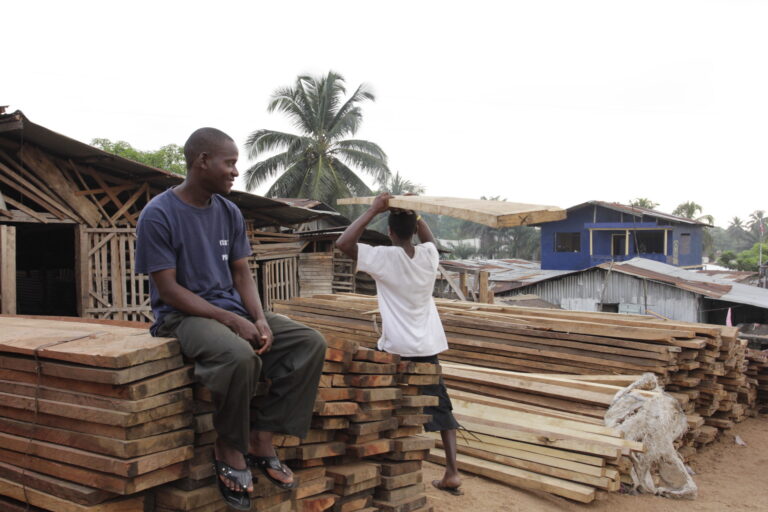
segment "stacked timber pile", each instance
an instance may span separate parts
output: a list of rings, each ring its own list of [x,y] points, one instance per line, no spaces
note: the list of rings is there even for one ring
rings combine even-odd
[[[435,398],[420,396],[418,386],[440,377],[433,374],[424,380],[425,366],[399,363],[399,357],[359,347],[356,342],[330,335],[310,431],[305,439],[277,434],[274,441],[279,457],[293,469],[298,486],[292,490],[283,490],[269,482],[259,471],[253,471],[257,480],[252,497],[255,509],[267,512],[342,510],[346,512],[383,510],[401,512],[405,510],[429,511],[421,482],[421,465],[434,441],[417,436],[423,432],[421,425],[428,419],[421,407],[434,403]],[[195,388],[195,457],[191,462],[189,476],[158,489],[156,493],[157,512],[197,510],[201,506],[210,511],[227,510],[220,498],[211,463],[215,438],[212,422],[212,404],[208,391],[197,384]],[[398,364],[405,374],[397,378]],[[408,409],[397,409],[397,405],[406,405]],[[258,397],[252,405],[258,408]]]
[[[747,367],[745,342],[737,338],[737,328],[723,326],[667,321],[646,316],[579,312],[492,305],[444,300],[437,300],[438,310],[447,334],[450,348],[440,359],[518,372],[566,374],[570,375],[655,373],[665,388],[680,398],[686,413],[693,419],[698,414],[706,425],[720,430],[729,428],[754,412],[754,393],[756,383],[745,378]],[[341,334],[366,346],[373,347],[378,337],[379,316],[375,297],[342,294],[318,296],[283,302],[276,309],[329,334]],[[717,431],[707,427],[703,434],[693,429],[688,442],[691,446],[713,441]],[[697,426],[702,420],[695,420],[692,425]]]
[[[747,356],[749,363],[747,373],[749,377],[757,387],[757,394],[756,398],[759,405],[764,406],[768,405],[768,351],[762,351],[747,349]]]
[[[47,320],[0,317],[0,460],[0,503],[4,510],[18,508],[21,502],[50,511],[103,511],[144,510],[151,503],[142,491],[186,476],[193,450],[191,367],[184,365],[175,340],[151,337],[145,329]]]

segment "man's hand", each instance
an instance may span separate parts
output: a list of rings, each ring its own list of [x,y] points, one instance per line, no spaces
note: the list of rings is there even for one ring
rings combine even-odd
[[[266,319],[258,319],[254,324],[256,328],[259,332],[259,344],[260,348],[255,352],[259,355],[269,351],[273,343],[273,334]]]
[[[377,214],[385,212],[389,209],[388,200],[394,196],[387,192],[383,192],[376,197],[373,202],[370,208],[373,211]]]
[[[254,348],[262,346],[262,334],[256,324],[241,316],[234,313],[229,313],[226,320],[222,322],[228,327],[237,335],[249,342]]]

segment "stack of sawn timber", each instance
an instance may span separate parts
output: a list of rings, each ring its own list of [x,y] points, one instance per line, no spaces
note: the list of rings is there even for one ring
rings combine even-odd
[[[437,299],[438,308],[451,348],[440,356],[444,360],[521,372],[585,375],[596,374],[639,374],[647,371],[656,374],[667,390],[689,397],[684,401],[685,413],[700,415],[706,424],[721,429],[729,428],[753,412],[752,399],[756,383],[746,379],[745,341],[737,339],[737,328],[713,325],[666,321],[647,316],[580,312],[491,305]],[[377,325],[380,321],[375,298],[358,295],[338,294],[298,299],[284,302],[275,308],[328,333],[342,333],[366,346],[373,346],[378,338]]]
[[[284,490],[272,485],[258,470],[253,473],[257,480],[252,497],[254,508],[262,512],[311,512],[330,510],[347,512],[384,510],[389,512],[430,511],[421,481],[421,465],[435,441],[417,436],[423,432],[421,425],[429,419],[422,409],[425,405],[435,405],[436,398],[419,395],[419,386],[439,380],[434,366],[399,362],[399,357],[359,347],[358,343],[330,335],[310,431],[305,439],[277,434],[274,439],[279,457],[293,469],[298,485],[294,490]],[[188,477],[156,490],[157,511],[215,512],[227,509],[219,497],[214,474],[211,468],[212,444],[215,440],[211,416],[212,406],[210,394],[198,385],[195,390],[195,410],[196,452]],[[258,396],[252,405],[258,408]]]
[[[0,508],[12,510],[29,504],[40,509],[59,512],[143,510],[151,506],[151,497],[141,491],[184,477],[193,454],[192,403],[192,367],[184,365],[175,340],[151,337],[146,329],[92,323],[1,317],[0,322],[0,489]]]

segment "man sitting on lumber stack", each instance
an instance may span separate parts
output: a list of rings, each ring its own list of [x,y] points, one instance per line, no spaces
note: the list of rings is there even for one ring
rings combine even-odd
[[[326,348],[325,341],[319,333],[284,316],[264,312],[248,262],[251,251],[243,217],[237,206],[223,197],[230,192],[237,174],[238,149],[231,137],[214,128],[201,128],[190,136],[184,147],[188,173],[183,183],[156,196],[142,211],[137,228],[137,272],[150,274],[151,303],[155,321],[150,331],[154,335],[178,338],[183,354],[195,361],[195,377],[211,392],[215,403],[214,424],[217,435],[215,446],[215,463],[219,487],[227,504],[239,510],[251,510],[249,493],[254,488],[250,468],[259,468],[268,479],[283,488],[294,488],[293,474],[277,457],[272,442],[272,432],[304,437],[308,432]],[[268,394],[252,412],[250,406],[262,374],[270,384]]]
[[[349,226],[336,242],[337,247],[351,258],[357,260],[357,270],[368,273],[375,279],[382,322],[382,335],[377,344],[380,350],[400,355],[403,360],[439,364],[437,354],[448,349],[447,339],[432,296],[439,259],[439,255],[432,232],[424,220],[413,211],[389,208],[388,201],[391,195],[384,193],[376,197],[369,209]],[[423,387],[423,393],[439,397],[439,406],[425,408],[425,413],[432,415],[432,419],[425,426],[426,431],[440,431],[446,456],[446,470],[442,479],[431,482],[435,487],[455,495],[464,494],[459,489],[461,482],[456,463],[456,429],[460,426],[452,414],[452,405],[441,377],[440,384]],[[377,215],[390,209],[388,222],[390,239],[394,245],[375,247],[358,242],[366,227]],[[411,239],[417,234],[421,243],[414,246]]]

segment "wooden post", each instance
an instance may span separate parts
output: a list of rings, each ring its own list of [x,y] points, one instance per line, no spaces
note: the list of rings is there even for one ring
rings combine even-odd
[[[11,226],[3,225],[0,228],[0,312],[3,314],[16,314],[16,246],[15,227]]]
[[[77,314],[81,317],[85,317],[88,306],[90,275],[90,264],[88,235],[83,224],[78,224],[75,233],[75,271]]]
[[[479,298],[478,302],[483,303],[488,303],[493,300],[493,295],[490,291],[489,286],[489,272],[485,271],[479,271]]]
[[[459,288],[462,293],[465,297],[468,295],[467,278],[467,273],[462,271],[459,276]]]

